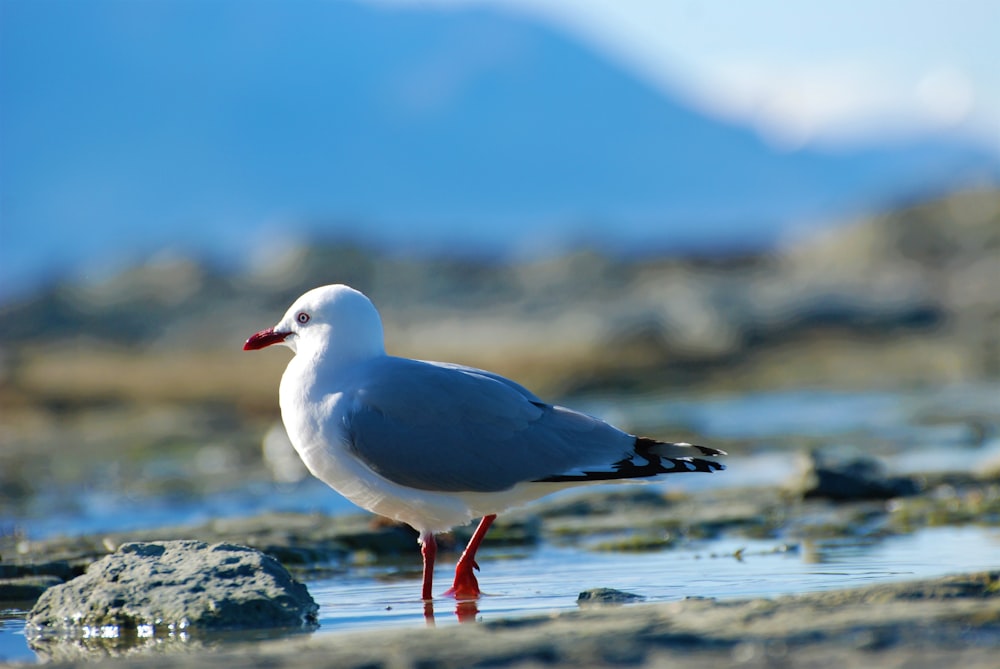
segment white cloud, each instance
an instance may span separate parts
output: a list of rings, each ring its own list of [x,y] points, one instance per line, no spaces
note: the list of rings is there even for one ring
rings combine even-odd
[[[754,127],[779,146],[792,148],[815,142],[848,142],[946,129],[969,134],[1000,151],[1000,51],[996,34],[1000,21],[1000,3],[993,0],[879,0],[832,3],[798,3],[782,0],[743,2],[717,0],[374,0],[382,4],[446,8],[480,5],[527,15],[580,38],[655,86],[683,96],[706,111]]]
[[[845,59],[832,63],[775,66],[771,63],[733,62],[728,66],[721,66],[713,73],[714,85],[711,89],[691,92],[700,105],[718,115],[739,122],[750,123],[777,146],[793,149],[815,141],[840,143],[863,140],[876,133],[882,137],[902,136],[932,130],[960,129],[973,124],[972,117],[975,105],[975,94],[968,76],[960,70],[946,66],[936,67],[913,77],[902,76],[873,64]]]
[[[945,125],[959,124],[970,116],[975,106],[975,96],[973,83],[964,71],[950,67],[940,67],[928,71],[920,80],[915,88],[916,98],[927,117]]]

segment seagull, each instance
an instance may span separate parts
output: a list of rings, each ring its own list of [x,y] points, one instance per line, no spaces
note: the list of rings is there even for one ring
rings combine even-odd
[[[298,298],[275,326],[253,334],[244,344],[244,350],[257,350],[280,343],[295,352],[282,377],[278,393],[282,419],[292,444],[310,472],[355,504],[374,513],[406,523],[418,531],[423,561],[422,600],[430,602],[437,547],[434,535],[482,518],[456,566],[454,584],[444,595],[460,600],[476,599],[482,595],[475,575],[477,550],[498,513],[569,486],[612,481],[648,481],[665,474],[721,471],[725,466],[709,458],[726,454],[720,450],[683,443],[670,443],[628,434],[597,418],[541,400],[523,386],[498,374],[457,364],[415,360],[386,354],[380,313],[363,293],[340,284],[317,287]]]

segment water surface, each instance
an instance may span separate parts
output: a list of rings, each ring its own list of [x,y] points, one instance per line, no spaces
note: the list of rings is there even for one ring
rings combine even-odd
[[[652,603],[695,597],[725,599],[774,596],[861,586],[884,582],[933,577],[954,573],[1000,568],[1000,529],[969,526],[930,528],[911,534],[874,539],[844,538],[785,544],[773,541],[726,538],[669,550],[639,553],[592,552],[543,544],[533,549],[482,549],[480,583],[485,595],[474,605],[457,610],[455,601],[442,597],[435,601],[433,623],[437,626],[479,621],[490,621],[576,610],[579,591],[597,587],[609,587],[640,595]],[[422,627],[428,624],[423,604],[419,599],[418,564],[401,576],[399,567],[383,566],[354,569],[344,575],[306,582],[320,609],[318,634],[397,627]],[[0,660],[36,660],[23,634],[23,610],[0,613]],[[452,566],[442,562],[436,573],[436,591],[441,592],[449,586]]]

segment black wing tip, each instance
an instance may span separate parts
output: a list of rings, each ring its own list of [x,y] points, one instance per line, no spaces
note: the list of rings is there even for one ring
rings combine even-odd
[[[685,441],[661,441],[658,439],[652,439],[648,437],[635,437],[635,449],[638,454],[658,446],[679,446],[683,448],[693,448],[703,455],[711,457],[722,455],[728,455],[730,454],[720,448],[712,448],[708,446],[700,446],[697,444],[690,444]]]
[[[710,457],[727,455],[726,451],[680,442],[665,442],[638,436],[635,442],[635,455],[647,461],[645,465],[636,463],[633,456],[610,465],[609,470],[599,471],[586,471],[578,473],[556,475],[536,480],[536,482],[579,482],[611,481],[629,479],[653,478],[663,475],[675,473],[691,473],[695,472],[710,473],[727,469],[724,464],[692,455],[672,453],[668,454],[656,453],[656,447],[674,447],[695,449],[699,454]]]
[[[727,452],[723,450],[684,442],[667,442],[646,437],[636,437],[635,446],[636,451],[640,454],[658,446],[675,446],[697,449],[701,455],[712,457],[723,456],[728,456]]]
[[[682,473],[710,473],[726,470],[725,465],[716,461],[697,458],[658,458],[645,465],[636,465],[629,460],[623,461],[615,464],[616,469],[612,471],[587,471],[576,474],[557,475],[534,480],[533,482],[548,483],[578,483],[608,481],[606,482],[636,479],[650,479],[669,474]]]

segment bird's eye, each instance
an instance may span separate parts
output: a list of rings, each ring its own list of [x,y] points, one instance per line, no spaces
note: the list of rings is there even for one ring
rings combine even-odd
[[[304,324],[310,321],[310,315],[305,312],[299,312],[296,317],[297,323]]]

